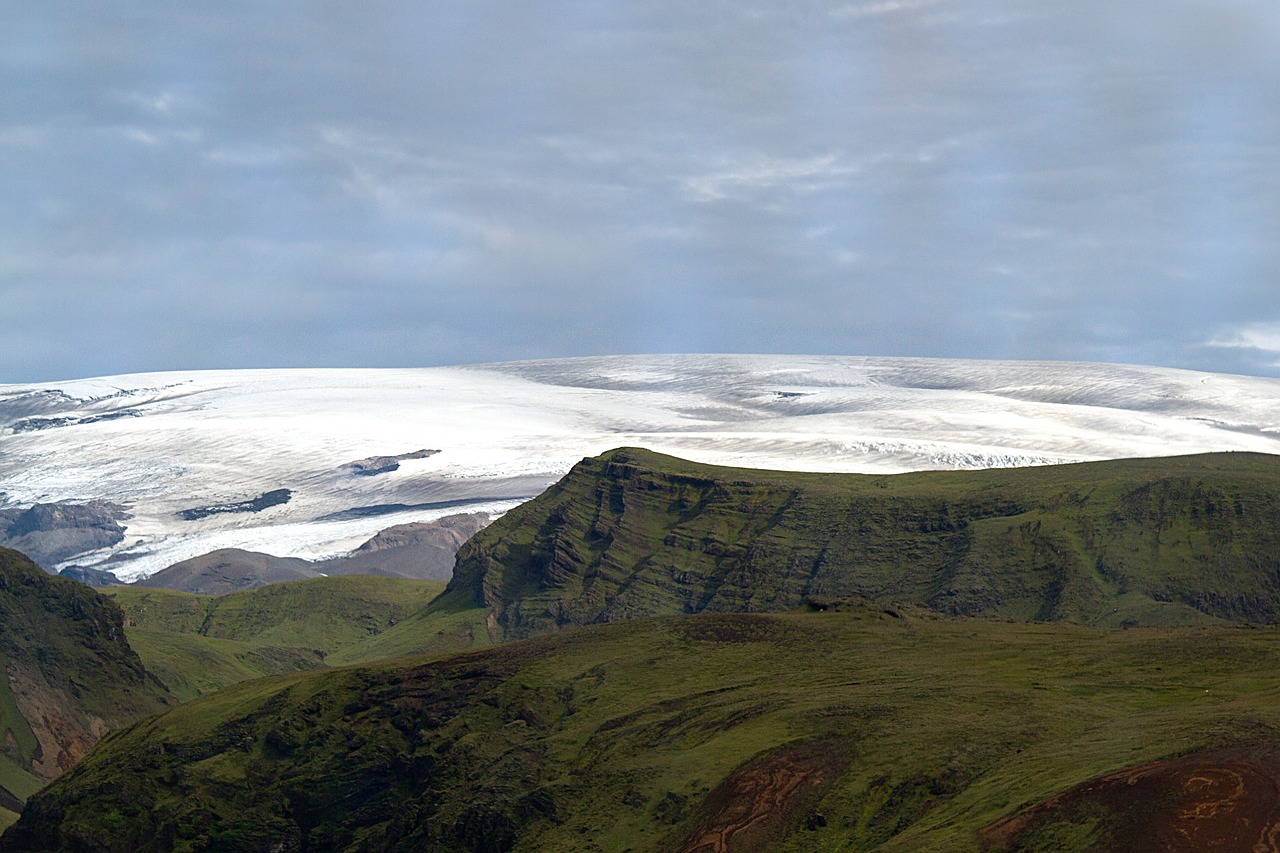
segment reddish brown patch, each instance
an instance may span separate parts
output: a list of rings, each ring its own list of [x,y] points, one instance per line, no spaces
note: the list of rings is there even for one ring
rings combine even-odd
[[[803,804],[816,802],[848,765],[841,750],[814,745],[804,745],[784,748],[754,761],[736,771],[708,795],[701,809],[707,816],[679,849],[681,853],[749,853],[769,850],[786,830],[791,818]]]
[[[34,676],[11,665],[9,675],[11,691],[19,712],[25,719],[37,741],[38,746],[30,762],[30,772],[45,781],[51,781],[72,767],[106,734],[107,728],[101,719],[74,716],[68,709],[75,707],[64,691],[51,687],[37,672]]]
[[[1101,835],[1090,849],[1102,851],[1219,851],[1223,853],[1280,853],[1280,747],[1269,745],[1212,750],[1137,766],[1092,779],[1024,811],[991,824],[978,832],[979,841],[986,850],[1014,850],[1034,844],[1034,836],[1053,825],[1097,818]]]

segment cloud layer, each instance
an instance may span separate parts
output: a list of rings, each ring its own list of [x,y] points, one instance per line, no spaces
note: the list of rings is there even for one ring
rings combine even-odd
[[[1276,374],[1276,349],[1241,343],[1280,326],[1280,58],[1280,6],[1258,0],[1137,0],[1127,4],[940,0],[888,2],[454,2],[172,4],[151,0],[97,5],[29,1],[0,6],[0,173],[7,200],[0,212],[0,381],[29,381],[142,370],[260,366],[407,366],[613,352],[795,352],[1121,361]]]

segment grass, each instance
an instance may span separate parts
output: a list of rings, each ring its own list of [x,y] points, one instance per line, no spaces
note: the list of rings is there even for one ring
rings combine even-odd
[[[514,510],[463,546],[453,580],[434,609],[487,608],[503,638],[517,638],[569,626],[667,613],[780,611],[797,606],[808,596],[865,594],[884,602],[916,602],[946,613],[1087,624],[1175,626],[1233,622],[1280,623],[1280,586],[1270,554],[1280,553],[1280,457],[1257,454],[1222,454],[1025,468],[880,476],[759,471],[701,465],[629,447],[583,462],[546,493]]]
[[[323,658],[313,650],[297,648],[265,646],[261,644],[140,628],[128,628],[126,633],[132,647],[137,651],[148,671],[160,681],[179,702],[214,692],[241,681],[324,666]]]
[[[0,741],[6,744],[6,752],[11,754],[15,752],[17,757],[29,758],[38,746],[34,733],[18,706],[10,685],[8,675],[8,662],[4,654],[0,651],[0,673],[5,674],[0,680]],[[7,787],[2,777],[0,783]],[[8,744],[11,737],[12,745]]]
[[[306,647],[329,651],[385,630],[431,601],[443,589],[443,582],[356,575],[308,579],[276,584],[220,596],[206,596],[160,589],[120,587],[104,591],[119,604],[130,621],[136,627],[281,646]]]
[[[1280,624],[1280,459],[1248,453],[1021,469],[866,477],[720,469],[626,448],[585,462],[542,496],[514,510],[466,544],[446,592],[385,579],[319,578],[214,599],[155,590],[118,591],[138,652],[178,696],[200,698],[109,737],[78,767],[45,791],[5,840],[6,849],[263,849],[268,848],[604,851],[681,850],[770,801],[744,837],[749,850],[976,850],[978,829],[1102,773],[1210,747],[1280,742],[1280,631],[1241,625]],[[1083,812],[1079,821],[1041,826],[1037,850],[1094,848],[1109,825]],[[789,778],[797,794],[770,800],[752,784]]]
[[[438,607],[416,613],[383,633],[366,638],[336,651],[327,661],[333,665],[360,663],[434,652],[448,652],[471,648],[482,648],[498,642],[500,637],[487,626],[489,612],[482,608],[458,608]]]
[[[374,639],[420,610],[443,589],[443,582],[352,575],[299,580],[221,596],[209,596],[152,588],[112,588],[105,593],[121,606],[126,616],[126,635],[146,667],[182,702],[244,680],[327,665],[330,657],[364,640]]]
[[[49,575],[17,551],[0,548],[0,823],[8,823],[28,798],[63,767],[79,758],[109,727],[119,726],[163,709],[172,701],[146,674],[138,657],[124,639],[120,610],[82,584]]]
[[[9,792],[19,800],[24,801],[46,784],[7,756],[0,756],[0,787]]]
[[[41,795],[42,813],[58,820],[67,839],[93,836],[99,815],[114,809],[124,816],[116,832],[145,851],[148,837],[183,837],[183,825],[219,834],[224,842],[271,836],[336,849],[395,849],[396,844],[479,850],[481,836],[520,850],[672,850],[713,817],[713,794],[738,767],[799,744],[815,744],[842,769],[817,801],[806,803],[768,844],[773,850],[975,850],[978,828],[1098,774],[1198,748],[1276,738],[1280,730],[1280,632],[1230,627],[1122,630],[939,617],[922,611],[857,606],[850,612],[672,617],[590,627],[450,658],[431,656],[249,682],[192,702],[108,739],[80,766]]]

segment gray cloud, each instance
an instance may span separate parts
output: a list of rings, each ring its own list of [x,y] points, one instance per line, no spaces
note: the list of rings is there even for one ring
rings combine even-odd
[[[9,330],[0,339],[0,382],[142,370],[283,365],[415,365],[608,352],[747,351],[1111,360],[1280,375],[1270,331],[1280,324],[1279,58],[1280,8],[1257,0],[1140,0],[1127,4],[938,0],[677,3],[527,2],[230,3],[188,8],[151,0],[97,5],[29,1],[0,6],[0,154],[0,302]]]

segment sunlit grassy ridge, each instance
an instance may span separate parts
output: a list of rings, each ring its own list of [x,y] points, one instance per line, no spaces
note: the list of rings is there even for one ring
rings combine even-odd
[[[444,583],[368,576],[340,576],[280,583],[223,596],[205,596],[162,589],[120,587],[106,590],[125,612],[128,638],[146,665],[178,698],[189,699],[246,679],[325,666],[328,656],[363,639],[376,636],[416,612],[441,591]]]

